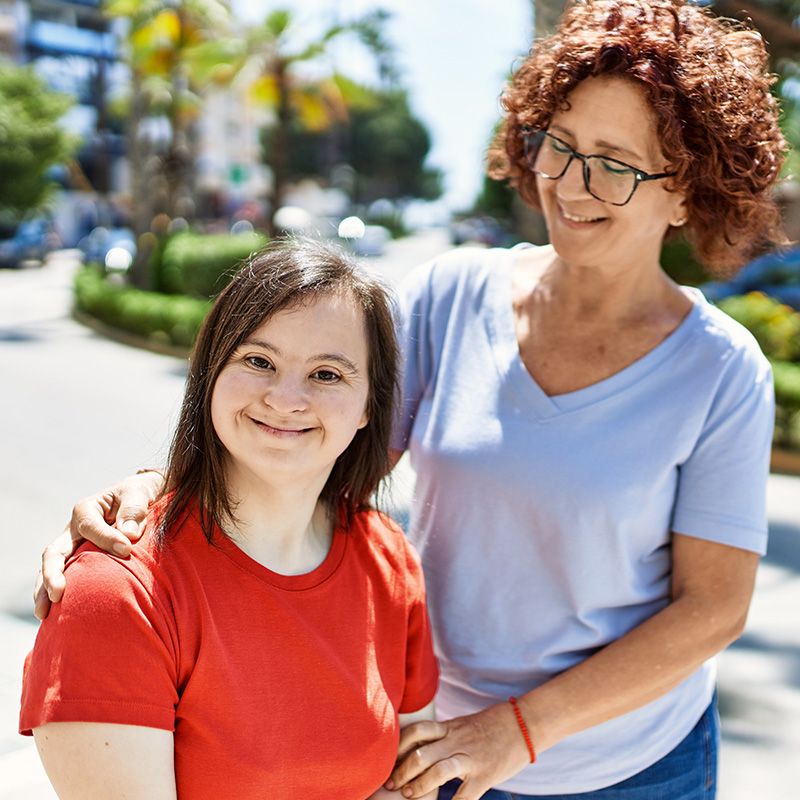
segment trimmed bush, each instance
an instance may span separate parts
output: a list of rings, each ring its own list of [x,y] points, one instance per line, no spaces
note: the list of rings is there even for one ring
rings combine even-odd
[[[167,241],[160,256],[158,288],[164,292],[202,298],[213,297],[223,289],[243,260],[264,246],[268,240],[266,236],[257,232],[234,235],[230,234],[202,234],[186,231],[171,236]]]
[[[190,348],[211,305],[209,300],[144,291],[110,281],[97,268],[89,266],[80,270],[75,277],[75,302],[78,309],[111,326],[160,343],[165,343],[185,348]]]
[[[785,362],[772,362],[776,401],[776,418],[775,439],[777,443],[789,446],[800,446],[800,364]]]
[[[753,292],[746,295],[726,298],[718,303],[720,308],[751,331],[767,357],[776,361],[800,361],[800,313],[759,292]]]

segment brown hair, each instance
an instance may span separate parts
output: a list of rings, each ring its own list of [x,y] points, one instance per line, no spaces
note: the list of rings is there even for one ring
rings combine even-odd
[[[786,244],[777,207],[771,196],[787,147],[778,125],[778,105],[769,88],[775,79],[767,72],[767,55],[760,35],[737,22],[715,17],[709,12],[680,0],[588,0],[569,5],[554,36],[538,41],[514,76],[501,101],[508,115],[489,151],[489,174],[496,179],[509,178],[526,202],[539,208],[535,176],[525,164],[521,131],[547,128],[556,110],[569,108],[568,95],[584,78],[601,75],[618,76],[637,81],[647,92],[655,115],[663,151],[675,176],[668,185],[687,194],[688,223],[685,230],[700,260],[714,273],[731,272],[768,243]]]
[[[337,460],[320,496],[331,513],[342,513],[349,524],[354,513],[369,506],[369,498],[389,469],[388,447],[398,384],[398,354],[391,300],[384,285],[335,246],[304,239],[287,239],[273,242],[249,259],[218,297],[200,331],[192,354],[182,409],[169,454],[164,491],[167,496],[160,518],[161,539],[166,538],[195,503],[199,506],[201,527],[211,542],[214,528],[236,516],[225,482],[224,465],[225,450],[212,425],[211,398],[217,378],[235,351],[264,321],[279,311],[307,303],[322,295],[343,293],[352,297],[363,312],[368,348],[368,421]]]

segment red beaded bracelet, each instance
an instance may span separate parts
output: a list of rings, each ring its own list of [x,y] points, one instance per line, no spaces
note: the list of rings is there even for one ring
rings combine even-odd
[[[517,722],[527,746],[530,756],[530,763],[533,764],[536,762],[536,753],[526,724],[517,703],[517,698],[512,696],[513,697],[509,697],[509,702],[513,708]]]

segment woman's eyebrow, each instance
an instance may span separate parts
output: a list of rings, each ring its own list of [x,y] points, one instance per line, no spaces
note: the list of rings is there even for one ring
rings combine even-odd
[[[308,360],[314,362],[335,362],[341,365],[346,370],[353,373],[358,373],[358,368],[352,361],[342,354],[334,353],[322,353],[310,357]]]
[[[354,362],[341,353],[330,352],[317,354],[311,356],[306,360],[309,362],[317,362],[324,361],[337,363],[347,370],[353,373],[360,372]],[[244,341],[241,346],[256,346],[271,352],[280,358],[284,355],[280,349],[263,339],[258,339],[252,338]]]
[[[644,161],[643,157],[637,152],[603,140],[595,140],[593,147],[598,148],[617,153],[621,155],[628,156],[639,161]],[[555,130],[567,136],[574,138],[574,134],[570,131],[558,125],[551,125],[549,130]]]

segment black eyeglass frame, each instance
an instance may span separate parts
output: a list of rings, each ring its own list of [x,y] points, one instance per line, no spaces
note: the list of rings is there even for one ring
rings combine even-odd
[[[557,180],[565,174],[572,162],[576,158],[581,161],[584,185],[588,193],[601,202],[616,206],[623,206],[629,203],[639,185],[643,182],[662,179],[676,176],[674,172],[655,173],[651,174],[618,159],[600,154],[582,154],[566,142],[545,130],[531,129],[524,129],[521,133],[526,161],[530,164],[529,156],[532,151],[537,154],[546,137],[552,139],[569,150],[569,157],[560,173],[554,176],[549,176],[535,170],[531,163],[531,170],[536,174],[546,179]],[[588,158],[597,158],[617,164],[631,171],[635,179],[632,190],[625,201],[619,203],[615,203],[597,196],[590,188],[590,170],[587,162]],[[530,141],[538,137],[538,142],[533,146]]]

